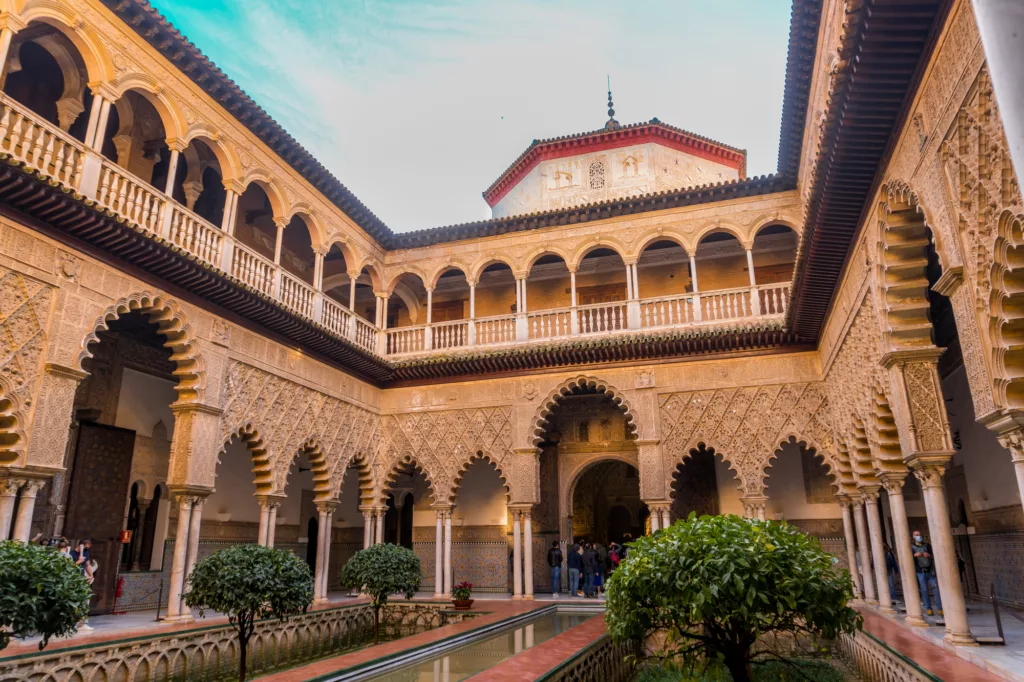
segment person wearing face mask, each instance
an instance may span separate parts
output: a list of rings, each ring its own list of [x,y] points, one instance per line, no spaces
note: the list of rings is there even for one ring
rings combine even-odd
[[[912,541],[912,550],[919,589],[921,594],[921,599],[927,615],[932,615],[936,612],[941,616],[943,612],[937,581],[931,544],[925,542],[920,531],[914,530]],[[929,595],[929,587],[934,591],[934,613],[932,602]]]

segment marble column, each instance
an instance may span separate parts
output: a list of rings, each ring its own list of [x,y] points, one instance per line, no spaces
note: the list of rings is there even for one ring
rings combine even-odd
[[[384,544],[385,509],[377,509],[375,512],[376,521],[375,544]]]
[[[671,511],[669,505],[667,505],[662,508],[661,513],[662,518],[661,523],[661,528],[668,528],[671,524],[671,520],[670,515]]]
[[[192,507],[192,513],[190,519],[190,523],[188,543],[188,551],[185,566],[184,584],[187,590],[188,578],[191,573],[198,558],[198,547],[200,536],[201,527],[202,507],[205,500],[205,496],[195,496]]]
[[[884,613],[891,615],[895,614],[889,588],[881,525],[879,514],[878,498],[879,494],[877,485],[862,488],[866,513],[875,574],[876,589],[880,610]]]
[[[649,505],[649,510],[650,530],[651,534],[656,533],[660,528],[660,515],[657,509],[653,508]]]
[[[522,556],[521,537],[521,513],[517,508],[511,511],[513,518],[513,599],[522,599]]]
[[[435,537],[435,581],[434,598],[439,599],[444,597],[444,551],[445,546],[444,533],[444,512],[440,509],[435,509],[435,520],[436,524]]]
[[[857,540],[857,547],[860,553],[860,560],[859,564],[864,591],[863,599],[869,603],[877,603],[872,572],[873,570],[871,562],[865,511],[862,501],[858,500],[854,502],[854,517]]]
[[[946,631],[945,640],[956,645],[977,645],[976,641],[971,633],[967,618],[966,606],[960,581],[943,482],[944,465],[925,464],[918,462],[912,472],[921,482],[927,517],[937,581],[942,601]]]
[[[6,540],[10,538],[13,521],[13,517],[16,500],[19,488],[21,487],[22,481],[17,479],[5,478],[0,481],[0,540]]]
[[[140,568],[143,542],[145,538],[146,518],[151,501],[151,499],[137,498],[137,509],[138,511],[136,528],[132,546],[131,570],[138,571]]]
[[[273,548],[275,545],[277,518],[277,513],[281,504],[280,500],[271,501],[268,523],[267,542],[267,546]]]
[[[184,586],[185,566],[187,557],[190,523],[193,506],[193,498],[186,492],[177,493],[178,505],[178,514],[175,541],[168,592],[167,620],[173,622],[181,622],[189,617],[188,607],[183,604],[182,597]]]
[[[859,598],[863,598],[863,591],[856,562],[856,549],[851,508],[851,502],[844,497],[839,499],[839,503],[841,508],[845,540],[848,557],[848,566],[855,589],[855,595]]]
[[[268,544],[270,508],[271,503],[269,499],[265,497],[259,498],[260,511],[257,544],[261,546],[267,546]]]
[[[373,544],[373,512],[365,508],[362,512],[364,519],[364,530],[363,549],[367,548]]]
[[[905,474],[881,475],[882,482],[887,492],[895,539],[895,548],[899,565],[907,623],[916,626],[927,626],[927,622],[923,619],[923,615],[918,583],[916,579],[916,568],[911,547],[911,536],[904,503],[903,486]]]
[[[333,501],[326,501],[316,503],[318,511],[318,523],[317,554],[315,582],[315,594],[314,598],[317,603],[322,603],[327,601],[328,576],[330,564],[331,535],[331,528],[333,520],[333,513],[337,503]]]
[[[525,509],[522,513],[523,517],[522,521],[524,534],[524,599],[534,599],[533,541],[532,540],[532,513],[530,509]]]
[[[450,508],[445,511],[445,530],[444,567],[445,597],[450,598],[452,594],[453,582],[452,555],[452,511]]]
[[[36,499],[38,492],[46,481],[34,479],[25,482],[21,490],[12,539],[28,543],[31,539],[31,527]]]

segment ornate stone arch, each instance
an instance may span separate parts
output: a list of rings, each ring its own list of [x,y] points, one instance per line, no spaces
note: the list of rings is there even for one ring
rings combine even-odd
[[[503,253],[490,253],[479,258],[470,268],[470,276],[474,282],[479,282],[483,271],[489,266],[498,263],[502,263],[508,266],[513,272],[517,272],[517,267],[514,260],[510,258]]]
[[[383,282],[383,278],[381,272],[381,267],[378,261],[369,256],[365,256],[350,270],[361,274],[364,269],[367,271],[373,291],[377,292],[382,290]]]
[[[201,141],[208,147],[218,161],[223,181],[227,183],[240,179],[244,173],[234,149],[231,145],[225,143],[220,132],[209,124],[203,121],[198,121],[190,125],[182,138],[182,142],[188,144],[195,140]]]
[[[592,241],[586,241],[577,246],[566,263],[570,270],[579,268],[582,261],[588,253],[597,249],[608,249],[613,251],[625,262],[631,262],[628,260],[628,250],[616,239],[612,239],[605,236],[601,236]]]
[[[565,483],[560,486],[559,495],[560,499],[559,508],[565,515],[572,516],[573,510],[572,506],[575,489],[584,474],[595,465],[605,462],[614,461],[623,462],[636,468],[639,476],[640,465],[637,452],[616,452],[600,453],[574,464],[565,477]]]
[[[536,447],[541,441],[548,424],[548,418],[556,406],[560,403],[564,396],[571,394],[575,388],[595,389],[598,393],[607,393],[613,402],[625,412],[627,430],[631,428],[634,434],[638,432],[639,426],[635,413],[625,398],[624,393],[607,382],[592,376],[584,375],[579,375],[560,384],[539,405],[531,424],[532,432],[528,443]]]
[[[386,505],[388,492],[394,484],[401,469],[410,466],[424,475],[432,498],[437,502],[442,495],[436,482],[436,477],[411,453],[407,453],[399,458],[391,460],[385,474],[377,480],[374,487],[373,502],[378,505]]]
[[[36,21],[48,24],[60,31],[76,48],[85,64],[90,82],[110,82],[114,77],[115,72],[111,55],[103,48],[103,44],[92,27],[70,9],[52,0],[28,0],[17,14],[27,24]]]
[[[6,376],[0,373],[0,465],[10,465],[19,459],[26,442],[26,434],[23,429],[26,422],[22,409],[21,403],[12,383]]]
[[[461,262],[454,262],[449,260],[436,266],[428,277],[430,278],[423,281],[431,288],[435,289],[441,276],[450,271],[457,270],[463,274],[466,279],[467,283],[471,281],[470,276],[471,268],[467,265]]]
[[[339,461],[332,472],[331,477],[332,492],[330,498],[335,499],[340,498],[344,484],[344,479],[347,471],[352,469],[357,472],[360,495],[360,506],[371,506],[374,501],[374,490],[373,471],[368,458],[361,455],[355,455],[347,459]]]
[[[812,436],[801,434],[792,430],[783,433],[775,448],[767,455],[764,467],[761,471],[761,487],[763,491],[767,486],[767,480],[770,476],[769,472],[778,456],[779,452],[784,445],[789,444],[797,445],[808,451],[826,467],[834,491],[838,492],[841,488],[840,474],[835,453],[820,445]]]
[[[666,230],[660,227],[653,230],[649,231],[640,236],[636,245],[629,255],[631,260],[638,261],[642,256],[645,250],[654,243],[661,241],[666,241],[674,243],[681,247],[688,256],[691,252],[687,245],[685,236],[674,229],[670,229]]]
[[[992,263],[990,270],[991,289],[988,300],[989,316],[989,331],[992,346],[989,353],[989,359],[993,366],[994,397],[997,405],[1013,409],[1024,407],[1024,299],[1024,212],[1004,210],[999,218]]]
[[[274,471],[274,457],[259,430],[251,423],[246,423],[222,435],[222,445],[217,456],[217,466],[221,465],[221,458],[230,444],[237,440],[244,444],[250,455],[252,463],[252,472],[257,494],[274,494],[276,486]]]
[[[113,87],[114,94],[118,98],[123,98],[130,90],[137,93],[152,104],[163,124],[166,137],[169,143],[176,140],[181,142],[182,146],[186,144],[184,140],[186,129],[184,118],[178,106],[167,94],[162,84],[152,75],[148,73],[136,73],[120,77]]]
[[[420,268],[413,266],[402,266],[388,271],[386,278],[387,283],[384,288],[389,294],[394,293],[396,288],[400,282],[401,278],[407,275],[413,275],[420,279],[425,288],[429,279]]]
[[[205,398],[205,365],[198,340],[186,316],[175,301],[163,295],[144,291],[131,294],[122,298],[107,308],[93,324],[84,338],[75,368],[86,372],[83,362],[93,356],[88,346],[99,341],[98,333],[109,328],[109,323],[130,312],[139,312],[155,323],[166,340],[164,345],[172,350],[171,360],[177,365],[174,374],[178,380],[176,387],[178,398],[177,404],[202,403]]]
[[[759,479],[748,481],[754,477],[745,476],[742,470],[735,461],[724,454],[726,450],[716,446],[711,439],[701,438],[691,444],[678,459],[670,462],[670,474],[672,481],[668,487],[670,499],[674,499],[677,493],[675,481],[678,477],[680,467],[699,450],[703,449],[713,456],[719,456],[733,474],[737,482],[737,489],[744,494],[759,495],[762,487]]]
[[[285,199],[272,176],[266,170],[256,167],[252,167],[241,177],[241,183],[244,191],[250,184],[255,183],[267,196],[270,202],[273,215],[275,219],[281,218],[285,215],[287,208]]]
[[[331,476],[331,469],[328,459],[319,442],[314,436],[307,440],[288,457],[281,459],[275,478],[275,490],[277,494],[284,495],[292,464],[298,456],[305,454],[309,461],[313,476],[313,482],[314,502],[328,501],[334,497]]]
[[[565,262],[568,268],[571,255],[559,247],[549,244],[543,244],[527,252],[522,258],[518,270],[524,272],[529,272],[538,259],[546,255],[552,255],[560,258]]]
[[[693,250],[692,253],[696,253],[697,248],[703,239],[709,235],[718,232],[726,233],[731,235],[737,239],[740,244],[746,248],[752,243],[753,237],[747,235],[746,231],[737,225],[722,221],[717,221],[700,229],[691,237]],[[688,247],[686,252],[691,253]]]
[[[326,241],[325,231],[319,219],[306,202],[298,202],[289,207],[283,217],[287,223],[295,218],[299,218],[307,229],[310,237],[312,249],[315,251]]]
[[[511,502],[511,492],[510,477],[504,470],[500,459],[483,450],[479,450],[464,459],[457,469],[446,496],[446,500],[450,505],[454,503],[463,478],[470,467],[474,462],[483,461],[490,463],[494,466],[500,478],[505,494],[506,503]]]

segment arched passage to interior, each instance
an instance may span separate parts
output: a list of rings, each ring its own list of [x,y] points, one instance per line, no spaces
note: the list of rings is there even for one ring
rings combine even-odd
[[[766,470],[766,515],[767,519],[784,520],[810,534],[823,538],[835,539],[843,536],[842,516],[841,509],[836,499],[836,482],[823,456],[805,442],[791,437],[779,445]],[[830,552],[835,553],[845,562],[845,547],[841,542],[827,548]]]
[[[580,378],[561,388],[549,404],[548,411],[538,426],[540,498],[532,513],[534,526],[534,584],[547,585],[550,579],[545,560],[547,550],[554,541],[560,541],[564,553],[584,530],[593,531],[595,540],[608,541],[609,518],[610,500],[621,497],[624,505],[631,510],[631,524],[646,523],[646,506],[639,506],[638,457],[634,425],[621,400],[605,384]],[[594,474],[581,489],[579,483],[591,467],[600,467],[605,474],[616,466],[620,467],[620,478],[635,494],[624,489],[610,498],[596,490],[596,480],[606,478],[601,474]],[[562,575],[562,589],[568,589],[568,575]],[[617,524],[622,520],[621,512],[617,512]],[[593,525],[600,516],[600,528]],[[573,500],[578,491],[583,497]]]
[[[3,92],[45,120],[67,132],[81,141],[84,137],[89,108],[92,103],[92,94],[86,86],[91,79],[81,53],[71,40],[55,25],[35,20],[13,37],[2,72]]]
[[[235,223],[233,227],[235,237],[242,244],[260,255],[272,260],[275,254],[277,231],[275,220],[275,209],[267,190],[258,180],[249,183],[239,197],[236,212]]]
[[[692,298],[684,295],[694,293],[689,256],[682,245],[675,240],[659,239],[647,245],[641,253],[637,263],[638,296],[644,301],[641,308],[642,323],[645,328],[685,323],[693,320]]]
[[[478,453],[461,472],[454,493],[451,514],[452,536],[451,559],[451,579],[454,583],[468,581],[484,592],[509,592],[511,588],[511,563],[508,558],[511,547],[511,517],[508,513],[508,490],[503,474],[491,460],[482,453]],[[427,579],[433,585],[433,571],[425,569]],[[429,564],[434,567],[435,557],[426,557]]]
[[[692,513],[703,515],[731,514],[744,515],[739,479],[723,456],[713,448],[701,443],[690,450],[689,454],[672,472],[672,502],[670,510],[670,521],[685,519]]]
[[[788,226],[781,224],[770,224],[760,229],[755,236],[747,264],[753,266],[752,284],[758,288],[758,302],[760,314],[780,314],[785,311],[789,285],[792,280],[798,242],[796,233]]]
[[[576,275],[576,289],[579,323],[579,332],[583,334],[624,329],[628,326],[626,307],[626,302],[632,287],[627,283],[626,266],[622,257],[616,250],[603,246],[595,246],[584,254],[579,263]]]
[[[328,250],[324,258],[321,289],[326,296],[347,308],[351,308],[352,283],[348,273],[349,264],[345,256],[344,250],[340,244],[334,243]]]
[[[296,213],[285,225],[281,233],[278,262],[285,271],[309,286],[314,286],[315,263],[316,259],[314,251],[314,235],[312,226],[306,217]]]
[[[47,536],[65,536],[74,544],[88,537],[92,542],[92,556],[99,566],[95,577],[93,610],[97,613],[107,612],[113,607],[115,586],[119,573],[127,580],[135,580],[137,571],[169,569],[170,562],[163,549],[172,505],[166,493],[175,416],[170,406],[178,400],[178,364],[173,360],[168,338],[149,311],[123,311],[90,335],[81,366],[89,374],[78,386],[73,403],[74,416],[66,473],[51,480],[38,494],[31,535],[40,532]],[[133,530],[134,541],[122,546],[120,536],[123,530]],[[149,603],[156,604],[155,593]]]
[[[590,464],[572,484],[570,514],[572,521],[572,536],[577,541],[594,542],[606,547],[612,542],[620,544],[636,538],[648,532],[650,512],[640,496],[638,468],[629,462],[612,459]]]
[[[517,311],[517,286],[515,276],[510,266],[505,262],[495,261],[488,264],[480,270],[479,280],[475,289],[476,338],[478,344],[494,344],[511,342],[516,338],[514,321],[512,317]]]
[[[173,196],[191,210],[218,228],[222,227],[227,193],[224,184],[224,176],[225,170],[208,142],[195,138],[181,154],[179,164],[184,166],[184,175],[180,183],[176,182],[173,191]]]
[[[450,348],[468,345],[470,340],[468,320],[475,315],[475,289],[471,292],[467,274],[458,267],[451,266],[444,269],[436,278],[431,304],[432,348],[437,349]]]
[[[571,314],[569,309],[571,305],[575,282],[563,257],[553,253],[545,253],[536,258],[532,264],[526,278],[527,285],[526,308],[529,314],[529,338],[554,338],[568,336],[571,332]]]

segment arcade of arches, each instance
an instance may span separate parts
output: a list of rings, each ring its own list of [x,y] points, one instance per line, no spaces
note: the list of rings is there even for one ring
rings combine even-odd
[[[716,161],[666,147],[647,157],[622,144],[614,118],[567,151],[550,140],[551,166],[512,167],[485,195],[499,213],[529,198],[522,183],[535,183],[547,203],[566,207],[525,228],[516,215],[457,230],[442,228],[407,237],[384,232],[340,207],[355,205],[315,191],[309,164],[282,157],[98,0],[28,2],[0,27],[0,176],[50,176],[31,190],[52,191],[152,245],[212,288],[196,292],[116,253],[118,239],[87,249],[38,224],[69,214],[44,201],[31,209],[0,184],[0,537],[91,537],[98,562],[95,611],[118,609],[154,608],[161,593],[172,620],[191,618],[180,597],[195,560],[233,542],[288,548],[310,563],[321,603],[337,589],[341,567],[356,550],[379,541],[410,546],[422,560],[425,590],[444,597],[458,580],[525,599],[550,590],[545,550],[583,537],[605,542],[655,531],[694,512],[785,520],[814,535],[851,571],[863,601],[893,612],[882,547],[890,544],[911,581],[910,531],[923,530],[934,546],[948,640],[971,644],[965,599],[994,592],[1006,604],[1024,606],[1024,532],[1020,253],[1024,239],[1024,206],[970,2],[955,2],[903,128],[893,129],[892,151],[849,242],[808,249],[820,231],[808,223],[823,143],[846,43],[846,2],[821,2],[820,34],[803,31],[816,65],[805,108],[787,106],[788,173],[771,179],[745,178],[745,153],[652,121],[634,128]],[[846,254],[831,299],[803,283],[826,252]],[[589,202],[620,202],[648,191],[662,198],[585,216],[572,211]],[[912,624],[925,622],[915,584],[896,585]],[[681,182],[727,182],[739,192],[689,193]],[[219,286],[253,303],[230,312],[213,300]],[[260,326],[248,310],[270,310],[268,326]]]

